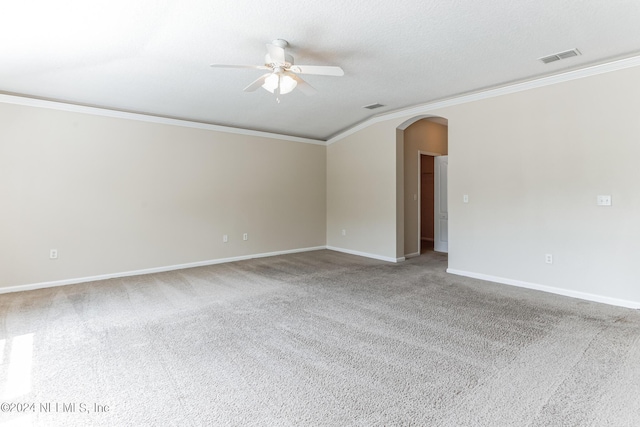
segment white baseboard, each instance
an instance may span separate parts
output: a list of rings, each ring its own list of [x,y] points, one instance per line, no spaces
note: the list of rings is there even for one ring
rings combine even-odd
[[[405,261],[405,257],[397,258],[388,257],[375,254],[366,253],[337,247],[327,246],[326,249],[344,253],[365,257],[385,261],[395,263]]]
[[[420,256],[420,252],[416,252],[409,254],[405,254],[405,259],[408,259]]]
[[[163,272],[219,264],[247,260],[257,258],[269,257],[273,256],[305,252],[328,249],[325,246],[312,247],[248,255],[219,259],[209,260],[183,264],[160,267],[108,274],[86,277],[61,280],[5,287],[0,288],[0,294],[40,289],[102,280]]]
[[[448,268],[447,273],[499,283],[556,294],[585,300],[634,309],[640,309],[640,302],[637,302],[588,293],[543,285],[522,281],[493,276],[484,274],[471,272]]]

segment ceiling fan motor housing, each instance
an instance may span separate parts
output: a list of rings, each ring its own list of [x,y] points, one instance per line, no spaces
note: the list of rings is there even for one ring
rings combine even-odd
[[[279,64],[272,60],[268,52],[265,56],[265,65],[270,66],[274,65],[275,66],[281,65],[280,66],[284,65],[285,68],[289,68],[290,66],[294,64],[294,58],[290,55],[285,53],[285,64]]]

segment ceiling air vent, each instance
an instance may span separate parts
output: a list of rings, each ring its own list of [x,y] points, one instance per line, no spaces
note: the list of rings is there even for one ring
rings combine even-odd
[[[580,53],[578,49],[571,49],[573,50],[569,50],[561,52],[551,55],[539,58],[539,60],[546,64],[557,61],[559,60],[577,56],[581,54]]]
[[[375,109],[385,106],[384,105],[379,103],[375,103],[362,107],[364,108],[372,110]]]

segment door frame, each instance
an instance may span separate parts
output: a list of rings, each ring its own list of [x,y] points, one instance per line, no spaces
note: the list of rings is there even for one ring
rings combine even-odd
[[[442,186],[440,184],[440,168],[436,160],[434,167],[434,183],[435,189],[434,200],[434,209],[440,206]],[[435,237],[442,237],[442,232],[441,234],[442,229],[437,226],[435,222],[440,219],[440,212],[435,211],[434,214],[434,227],[437,227],[434,230],[434,251],[444,253],[448,253],[449,241],[447,236],[446,246],[446,247],[443,251],[441,246],[440,248],[441,250],[436,249],[438,239]],[[442,157],[447,157],[445,161],[447,166],[447,172],[445,180],[447,189],[446,188],[447,194],[448,192],[448,155],[441,156]],[[446,217],[447,225],[447,235],[448,237],[448,193],[447,195],[446,199],[446,203],[447,219]],[[440,199],[436,202],[435,200]]]
[[[421,162],[421,156],[425,155],[433,157],[439,157],[444,155],[439,153],[418,150],[418,177],[417,204],[418,216],[417,214],[418,222],[417,232],[418,247],[418,257],[421,253],[421,225],[422,221],[421,198],[422,197],[421,190],[421,177],[422,173]],[[437,195],[434,190],[434,207],[435,205],[435,198]],[[434,214],[434,228],[435,226],[436,217]],[[435,178],[434,180],[434,186],[435,184]]]

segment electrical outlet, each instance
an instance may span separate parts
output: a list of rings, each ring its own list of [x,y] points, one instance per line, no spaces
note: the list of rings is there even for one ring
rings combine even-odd
[[[248,233],[244,233],[243,236],[243,240],[246,241],[248,240]]]
[[[611,201],[611,195],[598,195],[597,198],[597,205],[600,206],[611,206],[612,202]]]
[[[58,250],[56,249],[51,249],[50,252],[50,259],[52,259],[53,260],[58,258]]]
[[[228,235],[224,234],[222,239],[223,241],[223,243],[227,243],[228,241]]]
[[[553,262],[553,258],[552,254],[546,254],[545,257],[545,262],[548,264],[552,264]]]

